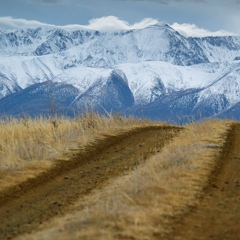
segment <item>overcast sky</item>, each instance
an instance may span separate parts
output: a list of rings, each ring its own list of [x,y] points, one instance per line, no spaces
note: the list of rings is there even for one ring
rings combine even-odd
[[[135,23],[140,22],[146,18],[157,19],[155,20],[144,20],[145,22],[149,21],[153,21],[165,22],[173,26],[177,29],[191,35],[191,31],[197,31],[202,33],[211,31],[220,34],[226,32],[234,33],[240,36],[240,0],[0,0],[0,27],[11,25],[13,21],[18,21],[12,19],[19,19],[34,20],[49,24],[60,25],[78,24],[83,25],[95,24],[121,24],[129,26]],[[118,18],[101,18],[107,16],[115,16]],[[24,20],[18,20],[20,24],[24,24]],[[98,18],[102,21],[94,20],[89,20]]]

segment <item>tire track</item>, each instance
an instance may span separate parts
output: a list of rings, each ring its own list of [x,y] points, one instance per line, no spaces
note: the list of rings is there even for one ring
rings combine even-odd
[[[236,240],[240,239],[240,152],[239,148],[240,144],[240,124],[234,124],[228,135],[228,139],[222,153],[222,155],[218,162],[215,173],[211,176],[209,185],[205,190],[204,196],[199,205],[191,210],[189,214],[182,219],[178,219],[173,232],[167,239],[184,240],[204,240],[208,239],[215,240]]]
[[[129,171],[136,166],[162,148],[165,144],[178,134],[181,128],[170,126],[147,126],[149,127],[138,128],[121,134],[117,136],[109,136],[99,141],[95,144],[89,147],[86,151],[77,153],[70,161],[58,161],[54,168],[28,181],[5,192],[0,192],[0,214],[1,218],[0,225],[0,239],[11,239],[21,234],[33,231],[41,224],[51,218],[59,215],[63,215],[67,210],[69,205],[73,204],[76,200],[90,193],[94,189],[101,189],[110,180]]]

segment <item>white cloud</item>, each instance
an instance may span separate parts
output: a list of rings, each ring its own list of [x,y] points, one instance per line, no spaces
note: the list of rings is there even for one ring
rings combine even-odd
[[[68,25],[64,27],[73,28],[80,28],[96,30],[103,31],[126,30],[137,29],[142,29],[149,26],[157,24],[162,24],[156,19],[150,18],[146,18],[139,22],[135,23],[131,25],[126,21],[121,20],[118,18],[114,16],[108,16],[106,17],[98,18],[90,20],[88,25]],[[223,30],[213,31],[215,32],[202,28],[200,28],[194,24],[182,23],[184,24],[175,23],[171,25],[170,26],[177,31],[182,35],[186,37],[195,37],[218,36],[233,36],[237,35],[237,34]]]
[[[122,30],[141,29],[151,25],[155,25],[155,24],[159,23],[158,20],[150,18],[146,18],[139,22],[132,24],[133,25],[130,24],[126,21],[121,20],[118,18],[114,16],[108,16],[106,17],[98,18],[90,20],[88,25],[68,25],[65,27],[71,27],[75,28],[77,27],[90,29],[94,30],[107,31]]]
[[[73,25],[59,26],[47,24],[38,21],[32,20],[21,19],[17,19],[10,17],[0,17],[0,29],[6,29],[4,30],[13,29],[34,28],[46,26],[44,27],[56,27],[68,29],[86,29],[104,31],[126,30],[137,29],[142,29],[149,26],[157,24],[162,24],[158,20],[150,18],[146,18],[139,22],[133,23],[135,24],[130,24],[126,21],[121,20],[114,16],[108,16],[106,17],[98,18],[90,20],[88,25]],[[191,24],[185,23],[183,24],[175,23],[170,26],[177,31],[182,35],[186,37],[195,37],[218,36],[232,36],[236,34],[223,30],[213,32],[202,28],[197,27],[195,24]]]
[[[20,29],[28,27],[32,27],[49,26],[53,26],[51,25],[42,23],[38,21],[33,20],[19,19],[21,18],[16,19],[11,17],[0,17],[0,29],[6,29],[4,30],[13,29]]]
[[[159,21],[155,19],[150,18],[146,18],[141,21],[141,22],[133,24],[131,27],[133,29],[140,29],[144,28],[148,26],[154,25],[159,23]]]
[[[73,25],[59,26],[42,23],[38,21],[32,20],[21,19],[17,19],[10,17],[0,17],[0,29],[20,29],[29,27],[33,27],[49,26],[65,28],[72,29],[86,29],[104,31],[125,30],[137,29],[141,29],[146,27],[152,25],[159,23],[156,19],[146,18],[139,22],[132,24],[132,25],[125,21],[121,20],[118,18],[114,16],[108,16],[106,17],[98,18],[90,20],[88,25]]]
[[[128,22],[120,20],[116,17],[112,16],[106,16],[108,17],[104,17],[90,20],[89,25],[85,26],[90,29],[107,31],[110,30],[128,29],[129,27],[129,26]]]
[[[198,27],[194,24],[182,23],[184,24],[175,23],[170,26],[177,31],[182,35],[186,37],[199,37],[216,36],[235,36],[236,34],[223,30],[220,30],[213,32],[206,29],[200,28]]]

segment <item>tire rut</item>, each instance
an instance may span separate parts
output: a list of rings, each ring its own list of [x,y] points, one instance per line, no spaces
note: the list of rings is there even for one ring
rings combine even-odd
[[[67,212],[69,206],[78,199],[90,193],[94,189],[100,189],[112,179],[129,171],[156,152],[159,152],[164,145],[180,132],[181,128],[170,126],[149,126],[142,128],[138,128],[128,132],[123,133],[117,136],[108,136],[97,143],[78,153],[70,161],[58,161],[53,168],[37,177],[4,192],[0,192],[0,214],[1,218],[0,227],[0,239],[13,239],[14,237],[24,233],[31,232],[44,222],[55,216],[62,215]]]
[[[240,124],[234,124],[228,135],[228,138],[217,166],[216,170],[210,179],[209,185],[205,190],[204,196],[198,206],[194,208],[183,218],[178,220],[175,225],[173,233],[165,239],[182,240],[203,240],[207,239],[216,240],[234,240],[240,239],[240,153],[239,149],[240,143]]]

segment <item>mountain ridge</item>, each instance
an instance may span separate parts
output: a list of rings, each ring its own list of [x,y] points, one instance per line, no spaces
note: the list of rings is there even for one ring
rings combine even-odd
[[[240,36],[186,38],[166,24],[155,24],[142,29],[107,31],[69,29],[50,27],[9,31],[0,31],[0,98],[3,98],[18,92],[24,98],[25,90],[32,86],[38,87],[42,84],[53,82],[61,85],[65,88],[72,88],[77,89],[79,98],[78,104],[67,103],[65,107],[71,107],[75,108],[80,106],[84,109],[84,105],[93,105],[98,112],[103,110],[120,112],[125,115],[132,111],[135,115],[139,115],[135,110],[140,106],[149,107],[151,114],[145,114],[146,117],[154,118],[154,109],[162,109],[162,105],[169,103],[165,112],[174,118],[174,113],[171,101],[182,107],[177,107],[175,115],[179,113],[195,116],[197,112],[203,112],[205,117],[214,116],[219,116],[230,109],[234,109],[234,105],[239,103],[240,99],[240,43]],[[16,115],[15,111],[10,111],[3,107],[4,101],[0,99],[0,114],[2,109],[6,109],[4,114]],[[192,96],[191,104],[187,107],[181,103]],[[61,93],[63,100],[65,93]],[[72,97],[77,97],[73,93]],[[176,99],[174,97],[182,95]]]

